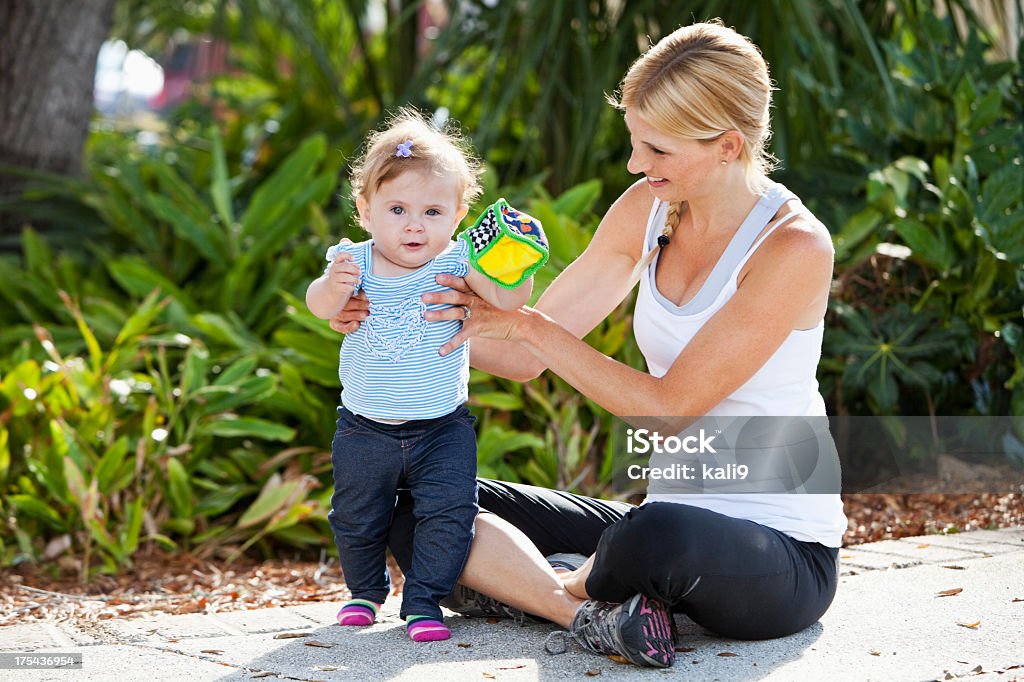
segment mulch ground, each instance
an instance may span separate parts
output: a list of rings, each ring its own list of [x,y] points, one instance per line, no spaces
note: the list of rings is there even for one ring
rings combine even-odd
[[[342,601],[348,597],[337,562],[239,560],[231,564],[204,560],[188,555],[170,555],[156,552],[138,557],[133,568],[117,576],[100,575],[84,586],[74,575],[53,575],[53,567],[24,565],[0,573],[0,626],[36,622],[75,622],[146,616],[156,614],[208,613],[292,605],[320,601]],[[876,494],[843,495],[849,527],[843,543],[848,546],[885,539],[1018,526],[1024,526],[1024,494],[984,494],[972,495],[910,494],[906,495]],[[68,569],[75,562],[65,560]]]

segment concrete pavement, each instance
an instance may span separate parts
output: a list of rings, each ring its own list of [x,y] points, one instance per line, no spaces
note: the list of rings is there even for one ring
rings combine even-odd
[[[674,668],[667,670],[642,669],[585,652],[573,643],[564,655],[545,654],[543,641],[556,627],[451,617],[452,640],[418,645],[408,640],[398,616],[398,599],[386,603],[378,623],[369,628],[349,629],[333,625],[338,604],[326,603],[251,611],[155,617],[74,625],[22,625],[0,628],[0,652],[78,652],[84,663],[79,670],[0,670],[0,680],[104,680],[156,682],[160,680],[500,680],[579,679],[652,680],[684,673],[690,680],[948,680],[963,677],[973,680],[1024,680],[1024,528],[882,541],[841,550],[842,574],[836,602],[817,625],[790,637],[758,643],[717,638],[680,616],[680,649]],[[284,633],[305,633],[303,637],[279,638]]]

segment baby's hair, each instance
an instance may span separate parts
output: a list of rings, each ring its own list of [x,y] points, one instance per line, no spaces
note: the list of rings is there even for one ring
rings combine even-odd
[[[767,66],[757,46],[746,37],[716,21],[684,26],[663,38],[635,61],[622,81],[618,98],[608,98],[616,108],[634,111],[656,128],[684,139],[711,142],[732,129],[740,133],[742,144],[738,161],[743,164],[748,188],[757,194],[765,189],[767,173],[774,169],[776,162],[766,147],[771,134],[769,111],[773,89]],[[687,209],[683,201],[669,205],[663,237],[669,238]],[[643,271],[658,249],[653,247],[641,261],[634,272]]]
[[[385,127],[370,134],[365,144],[363,152],[352,164],[351,181],[353,199],[362,196],[368,200],[382,183],[410,170],[426,172],[439,177],[454,176],[461,184],[460,201],[469,206],[483,193],[478,179],[482,172],[482,165],[456,127],[451,123],[440,129],[434,126],[417,110],[404,106],[386,122]]]

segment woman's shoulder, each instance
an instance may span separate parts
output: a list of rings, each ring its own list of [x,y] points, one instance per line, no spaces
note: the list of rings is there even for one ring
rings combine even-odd
[[[776,252],[783,251],[797,251],[807,254],[816,254],[827,255],[830,260],[834,255],[834,251],[831,234],[825,225],[798,200],[794,198],[784,203],[774,217],[773,222],[784,221],[768,235],[762,247]]]
[[[758,308],[768,307],[792,324],[792,329],[808,329],[818,324],[824,315],[833,274],[834,252],[831,236],[826,227],[797,201],[790,201],[783,205],[771,223],[778,225],[765,236],[738,273],[736,281],[738,290]],[[795,211],[796,215],[786,218]]]
[[[826,227],[795,198],[782,205],[766,229],[767,233],[763,235],[740,274],[741,281],[754,270],[763,270],[815,282],[822,277],[830,277],[834,259],[834,249],[831,235]],[[772,224],[780,223],[773,229]]]
[[[623,192],[607,210],[598,229],[595,241],[610,246],[614,245],[614,249],[630,256],[634,263],[640,258],[643,248],[643,240],[651,212],[657,200],[651,193],[644,179],[640,179]]]

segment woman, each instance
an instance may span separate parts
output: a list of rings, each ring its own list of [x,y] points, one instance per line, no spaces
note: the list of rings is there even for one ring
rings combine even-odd
[[[472,336],[471,364],[493,374],[526,382],[547,368],[616,416],[798,416],[826,414],[815,378],[834,257],[829,233],[787,189],[767,179],[771,82],[761,52],[746,38],[715,22],[679,28],[640,57],[626,73],[616,105],[623,110],[633,148],[627,169],[643,176],[613,203],[584,253],[557,278],[532,309],[505,312],[486,304],[454,277],[438,281],[456,290],[424,297],[425,302],[463,306],[427,314],[430,320],[465,318],[463,331],[440,351],[446,354]],[[585,647],[600,653],[618,653],[641,665],[667,666],[673,663],[670,609],[723,636],[748,639],[783,637],[815,623],[832,602],[837,582],[837,552],[846,523],[839,494],[688,495],[650,497],[638,508],[527,486],[481,480],[476,537],[460,583],[504,603],[561,624]],[[580,340],[628,295],[640,276],[633,328],[651,373],[636,371],[601,354]],[[407,504],[400,502],[392,531],[392,547],[401,564],[411,521]],[[543,555],[576,551],[590,558],[578,570],[556,575]],[[349,332],[368,314],[366,301],[355,301],[331,326]]]

